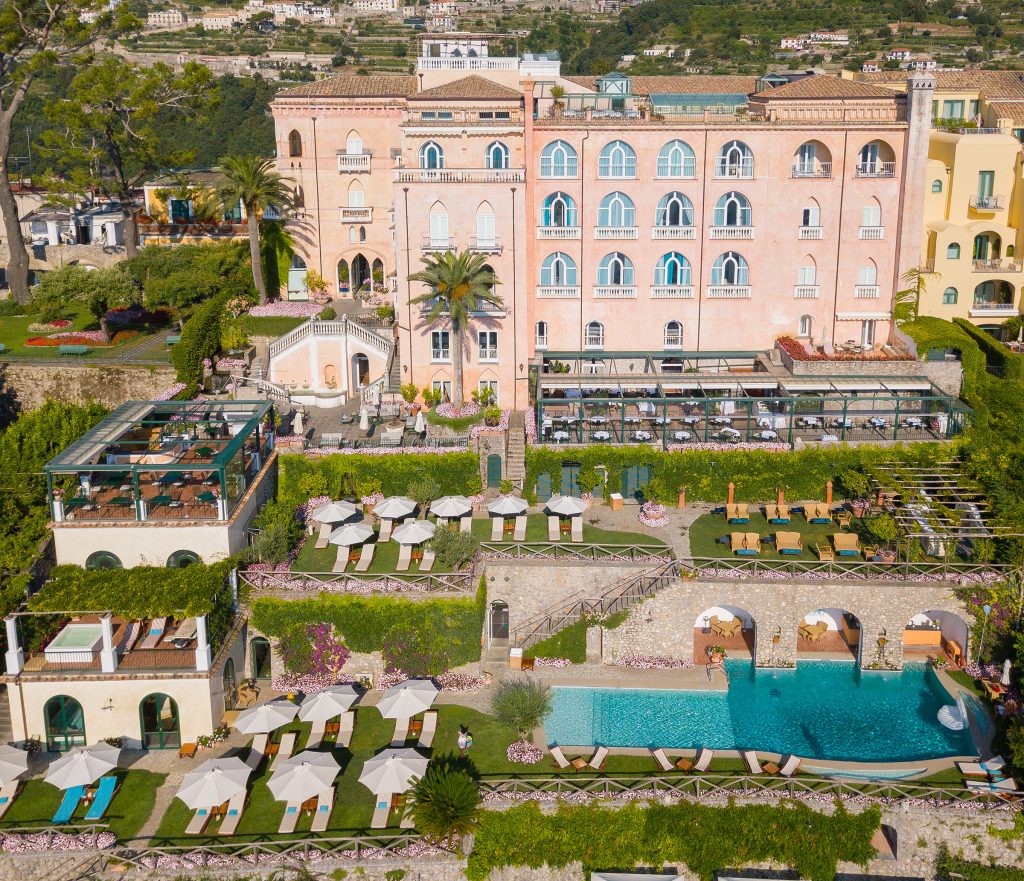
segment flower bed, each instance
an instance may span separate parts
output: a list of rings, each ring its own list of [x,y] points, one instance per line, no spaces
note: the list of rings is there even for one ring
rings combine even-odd
[[[443,691],[455,693],[464,693],[477,691],[485,687],[487,681],[482,677],[448,671],[435,678],[435,682]]]
[[[280,317],[311,318],[319,314],[324,307],[316,303],[300,302],[275,301],[261,306],[254,306],[247,312],[252,317]]]
[[[450,403],[443,403],[437,406],[433,409],[433,413],[439,418],[452,420],[459,419],[464,419],[479,414],[481,410],[480,406],[475,401],[471,401],[464,404],[460,407],[456,407]]]
[[[781,337],[776,340],[776,345],[786,354],[795,361],[905,361],[912,360],[909,356],[896,354],[892,355],[881,353],[860,354],[856,353],[835,352],[829,355],[819,349],[811,352],[799,341],[790,337]]]
[[[186,384],[182,383],[176,383],[158,395],[154,396],[151,400],[158,401],[165,401],[170,400],[187,388]]]
[[[651,528],[660,528],[666,526],[669,522],[664,505],[653,501],[648,501],[643,504],[638,515],[639,523]]]
[[[64,852],[110,848],[116,844],[116,836],[109,832],[88,832],[76,834],[56,831],[48,831],[34,834],[10,834],[0,833],[0,851],[11,853],[21,853],[45,851],[57,851]]]
[[[539,656],[534,658],[534,668],[541,668],[545,667],[552,668],[561,668],[570,666],[572,662],[570,659],[562,657],[543,657]]]
[[[217,369],[230,371],[236,369],[242,369],[246,367],[246,363],[243,359],[237,358],[223,357],[217,359]]]
[[[80,331],[76,332],[66,332],[58,334],[52,334],[46,337],[29,337],[23,344],[27,347],[56,347],[62,345],[84,345],[92,347],[100,346],[105,347],[109,345],[101,331]]]
[[[48,323],[31,323],[27,328],[30,333],[41,333],[46,334],[61,331],[71,326],[71,320],[57,319]]]
[[[507,409],[503,409],[501,413],[501,417],[497,425],[492,426],[484,424],[480,424],[473,426],[470,430],[470,439],[474,439],[485,432],[492,431],[506,431],[508,428],[511,411]]]
[[[275,677],[272,681],[271,686],[274,691],[291,693],[300,692],[306,695],[318,693],[336,684],[355,682],[354,678],[348,676],[329,673],[321,672],[317,673],[297,674],[283,673]]]
[[[530,765],[537,764],[543,757],[543,751],[540,747],[528,742],[520,740],[512,743],[507,750],[507,758],[511,762]]]
[[[622,655],[616,660],[615,665],[621,667],[632,669],[689,669],[693,667],[693,661],[689,659],[681,659],[635,654]]]
[[[116,308],[108,311],[104,317],[108,323],[113,324],[127,325],[139,322],[145,315],[144,309],[140,306],[133,306],[125,308]]]

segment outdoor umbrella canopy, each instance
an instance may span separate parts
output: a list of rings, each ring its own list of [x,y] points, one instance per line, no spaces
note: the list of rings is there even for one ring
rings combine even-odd
[[[120,749],[103,742],[89,746],[74,748],[52,764],[45,778],[46,782],[64,790],[79,786],[86,786],[94,782],[106,772],[116,767]]]
[[[379,518],[391,520],[399,519],[411,515],[415,509],[416,504],[413,500],[406,497],[396,496],[386,498],[374,507],[374,512]]]
[[[377,707],[383,717],[398,719],[408,718],[430,708],[439,690],[435,684],[429,679],[410,679],[389,689],[378,702]]]
[[[1002,676],[1000,681],[1002,685],[1006,686],[1010,685],[1011,662],[1009,658],[1004,661]]]
[[[0,786],[6,786],[15,780],[28,769],[28,752],[6,744],[0,747]]]
[[[194,771],[185,776],[176,795],[191,809],[208,808],[219,805],[245,789],[252,770],[237,756],[209,760]]]
[[[268,783],[268,788],[277,800],[291,802],[301,802],[318,795],[331,787],[340,767],[339,763],[330,753],[316,750],[306,750],[279,763],[273,772]]]
[[[400,544],[419,544],[433,537],[436,527],[433,522],[422,520],[414,520],[402,524],[393,531],[392,538]]]
[[[299,719],[303,721],[316,722],[325,722],[350,709],[359,697],[359,693],[352,684],[338,684],[330,687],[322,691],[304,698],[298,712]]]
[[[328,540],[332,544],[344,546],[351,546],[364,543],[374,535],[374,529],[367,523],[355,523],[342,526],[332,532]]]
[[[528,508],[528,504],[526,500],[515,496],[503,496],[488,504],[487,509],[490,514],[499,515],[503,517],[510,516],[517,516],[526,512]]]
[[[356,507],[351,503],[342,500],[342,501],[331,502],[317,509],[312,515],[312,519],[321,523],[337,523],[342,522],[356,515],[357,511]]]
[[[450,518],[456,518],[461,517],[471,512],[472,508],[472,504],[468,498],[460,495],[446,496],[438,499],[431,503],[430,508],[430,512],[439,517]]]
[[[564,516],[577,516],[582,514],[586,509],[586,505],[583,500],[570,496],[557,495],[551,497],[548,501],[545,507],[549,513]]]
[[[366,761],[360,774],[359,781],[377,795],[405,792],[412,786],[415,780],[421,778],[426,771],[428,760],[412,748],[388,749]]]
[[[247,734],[268,733],[275,730],[292,721],[298,711],[298,705],[286,699],[278,699],[241,711],[234,722],[234,726],[239,733]]]
[[[426,429],[426,422],[422,411],[418,411],[414,426],[414,431],[418,434],[423,433]]]
[[[361,407],[359,413],[359,428],[364,431],[369,429],[369,415],[367,410],[365,407]]]

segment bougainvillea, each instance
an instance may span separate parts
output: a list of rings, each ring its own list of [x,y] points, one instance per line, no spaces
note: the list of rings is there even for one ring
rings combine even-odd
[[[533,765],[541,761],[543,757],[543,750],[534,744],[520,740],[512,743],[507,750],[507,757],[510,762]]]
[[[331,625],[327,623],[318,623],[304,626],[288,633],[280,641],[279,645],[284,666],[289,673],[310,676],[327,676],[336,679],[351,653],[341,640],[337,638]]]
[[[253,306],[247,314],[254,317],[285,317],[310,318],[319,314],[323,307],[319,304],[307,302],[287,302],[278,301],[259,306]]]

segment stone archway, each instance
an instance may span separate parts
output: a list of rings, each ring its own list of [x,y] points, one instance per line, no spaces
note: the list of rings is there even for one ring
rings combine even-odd
[[[725,648],[729,657],[750,659],[754,657],[754,650],[756,639],[756,623],[752,614],[744,608],[726,603],[713,605],[701,611],[696,617],[693,624],[693,660],[696,665],[703,665],[708,663],[707,649],[713,645],[719,645]]]
[[[361,352],[357,352],[351,356],[351,381],[350,388],[353,393],[358,389],[362,388],[369,384],[370,379],[369,374],[369,360],[367,356]]]
[[[799,619],[797,626],[797,658],[844,659],[849,657],[860,660],[862,628],[858,616],[844,609],[832,607],[821,607],[807,613]]]
[[[488,611],[488,628],[489,640],[492,645],[497,641],[507,641],[509,637],[509,607],[504,601],[495,600],[490,603]]]
[[[902,633],[903,656],[905,661],[922,660],[931,657],[943,657],[951,663],[962,667],[965,663],[970,631],[969,622],[961,615],[950,611],[938,609],[929,609],[915,614],[907,620]]]

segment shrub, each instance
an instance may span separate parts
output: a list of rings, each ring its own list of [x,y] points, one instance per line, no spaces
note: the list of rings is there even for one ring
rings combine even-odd
[[[449,645],[444,633],[428,630],[411,624],[399,623],[389,634],[382,647],[382,653],[388,672],[403,672],[408,676],[416,678],[438,676],[453,666]]]
[[[439,414],[435,408],[427,412],[427,421],[432,424],[440,426],[446,427],[455,432],[464,432],[474,425],[479,424],[484,417],[484,411],[478,411],[465,416],[455,417],[447,417]],[[436,404],[439,402],[430,402]]]
[[[286,561],[293,545],[289,524],[281,520],[277,520],[262,528],[245,553],[245,559],[249,562],[254,562],[272,564],[278,564]]]
[[[410,482],[407,488],[407,496],[420,504],[421,509],[425,509],[428,504],[442,496],[440,485],[434,478],[428,475],[423,476]]]
[[[414,384],[411,383],[402,385],[400,391],[403,398],[406,403],[410,404],[414,403],[418,394],[418,389]]]
[[[319,316],[321,320],[333,320],[336,318],[337,314],[336,310],[331,306],[325,306],[321,312]]]
[[[894,518],[888,514],[881,514],[868,521],[867,526],[872,535],[882,544],[887,547],[891,547],[896,541],[898,537],[898,527]]]
[[[278,642],[284,666],[289,673],[300,675],[320,675],[336,679],[351,653],[341,640],[337,638],[330,625],[321,623],[294,628],[286,632]]]
[[[470,533],[464,533],[457,529],[441,527],[437,529],[429,543],[440,562],[454,570],[469,562],[475,555],[479,546],[479,540]]]
[[[457,839],[476,831],[481,813],[481,797],[476,783],[465,769],[458,766],[452,757],[446,756],[430,763],[424,776],[416,782],[411,792],[411,810],[416,828],[428,842],[439,844],[451,849]]]
[[[870,481],[868,475],[856,469],[850,468],[842,472],[839,476],[839,482],[843,490],[850,499],[863,499],[867,497]]]
[[[216,355],[220,349],[225,298],[215,298],[202,303],[185,323],[179,343],[174,346],[172,358],[177,374],[178,381],[184,383],[191,389],[196,388],[201,382],[203,374],[203,361]]]
[[[501,680],[492,697],[491,712],[499,722],[517,731],[521,739],[525,740],[532,737],[533,730],[541,724],[551,707],[552,693],[550,687],[535,678],[525,678]]]

